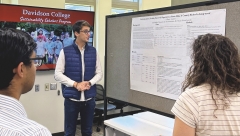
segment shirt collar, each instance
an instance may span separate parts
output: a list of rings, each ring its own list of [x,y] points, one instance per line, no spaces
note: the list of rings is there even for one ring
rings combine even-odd
[[[85,50],[87,48],[88,44],[87,43],[81,48],[83,49],[80,49],[78,45],[76,43],[76,38],[74,41],[74,45],[75,45],[79,48],[77,49],[83,50]]]
[[[2,95],[0,93],[0,111],[5,111],[10,114],[14,114],[14,115],[27,117],[26,111],[25,110],[23,106],[19,101],[14,98],[8,96]]]

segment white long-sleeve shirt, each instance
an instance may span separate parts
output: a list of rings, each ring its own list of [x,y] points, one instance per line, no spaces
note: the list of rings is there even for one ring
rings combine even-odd
[[[58,81],[68,87],[73,87],[75,81],[74,81],[62,73],[66,72],[65,71],[65,57],[63,49],[60,52],[58,60],[56,65],[55,72],[55,80]],[[92,85],[96,84],[97,82],[101,80],[103,75],[102,71],[99,57],[97,53],[96,54],[96,65],[95,76],[89,81],[91,84]],[[84,81],[84,75],[85,67],[84,56],[85,46],[81,49],[79,49],[81,53],[82,67],[82,81]],[[85,101],[84,91],[81,91],[81,96],[80,101]],[[78,101],[80,100],[76,100],[74,101]]]
[[[34,121],[27,118],[27,114],[22,104],[16,99],[15,98],[3,95],[0,94],[0,136],[52,136],[51,132],[45,127],[38,123]]]

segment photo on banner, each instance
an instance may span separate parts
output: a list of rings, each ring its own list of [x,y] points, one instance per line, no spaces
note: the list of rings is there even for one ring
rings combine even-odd
[[[83,11],[67,10],[47,8],[42,8],[22,6],[12,5],[0,4],[0,28],[6,27],[20,30],[24,31],[30,35],[34,40],[37,44],[36,53],[36,57],[44,58],[36,63],[42,63],[42,65],[36,69],[39,70],[54,70],[56,65],[57,60],[60,52],[64,47],[72,45],[74,39],[74,35],[72,30],[72,26],[76,21],[81,20],[85,20],[89,22],[91,26],[94,26],[94,12]],[[89,39],[88,46],[93,46],[93,27],[91,27],[90,37]],[[8,12],[14,9],[17,12]]]

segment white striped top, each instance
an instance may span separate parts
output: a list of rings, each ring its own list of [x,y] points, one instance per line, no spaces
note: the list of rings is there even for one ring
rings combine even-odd
[[[0,95],[0,136],[51,136],[51,134],[49,130],[43,126],[27,118],[27,115],[23,106],[19,101],[14,98],[3,95]]]
[[[187,90],[181,94],[176,102],[173,107],[172,111],[176,116],[190,127],[195,128],[196,136],[240,136],[240,94],[236,95],[237,94],[228,95],[230,102],[229,107],[224,110],[223,107],[223,103],[218,97],[217,103],[219,107],[214,113],[216,107],[211,95],[210,91],[210,85],[204,84],[205,85],[198,86]],[[224,97],[220,94],[220,99]],[[215,94],[214,98],[217,99]],[[216,117],[213,116],[216,115]]]

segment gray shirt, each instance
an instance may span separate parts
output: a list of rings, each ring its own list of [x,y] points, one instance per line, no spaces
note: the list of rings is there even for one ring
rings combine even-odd
[[[73,44],[74,39],[69,37],[70,38],[66,38],[63,40],[63,44],[65,48],[66,47]]]

